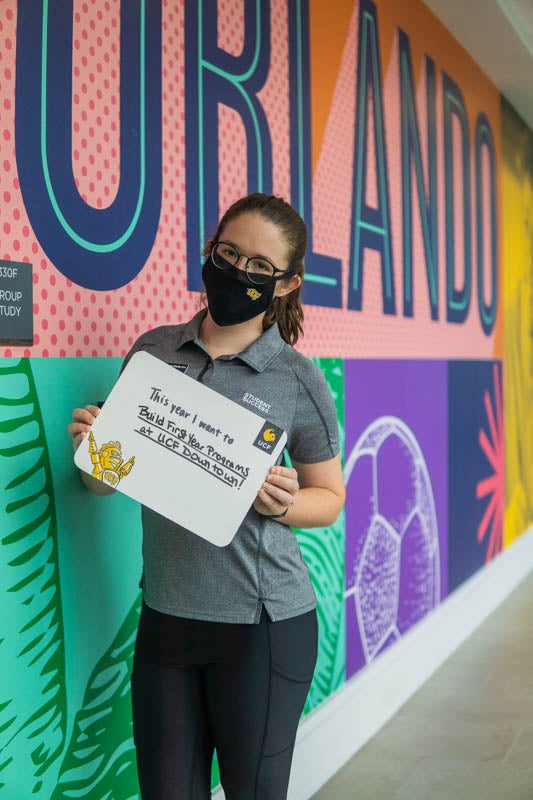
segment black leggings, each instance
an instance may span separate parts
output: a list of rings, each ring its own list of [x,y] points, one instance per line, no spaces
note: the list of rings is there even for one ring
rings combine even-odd
[[[132,678],[133,721],[140,787],[143,800],[209,800],[213,751],[216,747],[226,800],[282,800],[286,798],[295,737],[299,719],[309,688],[317,656],[317,619],[314,611],[273,624],[263,610],[259,625],[216,623],[178,618],[157,612],[143,604],[136,645]]]

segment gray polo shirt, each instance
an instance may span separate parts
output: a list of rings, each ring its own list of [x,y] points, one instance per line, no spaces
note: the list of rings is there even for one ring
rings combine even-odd
[[[290,527],[250,509],[232,542],[223,549],[211,544],[143,506],[143,587],[145,603],[157,611],[183,617],[232,623],[258,623],[263,605],[271,620],[276,621],[305,613],[316,606],[316,598],[295,535]],[[272,327],[240,354],[212,359],[197,335],[206,311],[201,311],[187,324],[160,327],[141,335],[124,361],[140,350],[148,352],[285,430],[288,437],[286,448],[295,462],[312,463],[330,459],[339,453],[337,416],[333,400],[321,369],[282,340],[277,326]],[[178,485],[175,503],[180,502]]]

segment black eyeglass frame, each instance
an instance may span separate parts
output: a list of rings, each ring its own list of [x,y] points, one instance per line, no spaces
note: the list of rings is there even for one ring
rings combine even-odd
[[[232,267],[236,267],[241,258],[245,258],[245,265],[244,270],[249,280],[253,283],[261,286],[271,280],[282,280],[293,276],[297,273],[293,270],[282,270],[278,268],[268,259],[258,255],[248,257],[241,253],[233,243],[222,240],[216,240],[211,243],[210,253],[213,262],[218,269],[224,270]],[[214,251],[219,244],[226,245],[235,251],[238,257],[234,264],[220,256],[218,257],[225,262],[228,266],[218,263]],[[257,280],[261,273],[254,273],[248,270],[249,261],[259,260],[268,264],[273,269],[273,274]]]

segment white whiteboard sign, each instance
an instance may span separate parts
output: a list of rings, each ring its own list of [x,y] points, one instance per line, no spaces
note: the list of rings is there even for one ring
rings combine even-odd
[[[244,408],[147,353],[139,352],[133,356],[109,395],[88,436],[84,438],[74,457],[76,465],[86,472],[216,545],[225,546],[231,541],[252,503],[271,466],[277,461],[286,441],[286,433],[263,418]]]

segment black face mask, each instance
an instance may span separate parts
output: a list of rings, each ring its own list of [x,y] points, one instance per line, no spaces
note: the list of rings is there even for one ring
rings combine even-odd
[[[252,283],[244,271],[232,266],[224,270],[217,268],[209,255],[203,266],[202,276],[206,291],[209,312],[217,325],[226,326],[238,324],[249,320],[259,315],[268,309],[273,302],[276,282],[274,279],[260,285]]]

